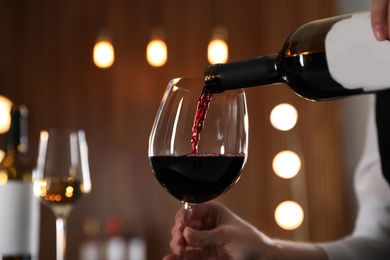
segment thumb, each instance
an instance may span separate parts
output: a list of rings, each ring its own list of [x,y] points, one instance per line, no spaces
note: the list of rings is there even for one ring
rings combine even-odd
[[[187,245],[196,247],[217,246],[222,246],[224,243],[225,238],[224,240],[223,232],[220,231],[221,227],[215,229],[209,230],[196,230],[192,228],[186,226],[183,232],[183,235],[186,241]]]

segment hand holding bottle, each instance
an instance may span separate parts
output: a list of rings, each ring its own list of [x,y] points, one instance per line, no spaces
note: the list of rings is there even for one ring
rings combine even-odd
[[[390,1],[388,0],[372,0],[371,11],[371,19],[372,29],[376,39],[379,41],[389,40],[390,38],[390,18],[389,14],[390,8]]]

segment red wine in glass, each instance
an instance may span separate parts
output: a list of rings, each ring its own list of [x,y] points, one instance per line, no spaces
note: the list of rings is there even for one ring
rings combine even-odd
[[[245,154],[198,154],[198,145],[206,116],[209,108],[213,93],[205,87],[202,92],[196,107],[194,122],[192,128],[192,136],[191,140],[192,146],[192,154],[177,156],[155,156],[150,158],[151,164],[154,170],[156,177],[162,186],[172,195],[181,201],[194,204],[204,202],[216,198],[230,188],[238,180],[245,161]]]
[[[238,181],[245,159],[245,154],[226,154],[222,155],[214,154],[190,154],[181,156],[155,156],[150,158],[152,166],[154,170],[155,176],[162,186],[172,195],[179,200],[193,204],[201,203],[215,198],[222,194]]]

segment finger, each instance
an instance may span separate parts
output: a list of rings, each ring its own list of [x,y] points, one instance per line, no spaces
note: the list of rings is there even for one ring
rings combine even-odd
[[[226,212],[226,208],[221,204],[217,202],[213,201],[209,201],[204,203],[198,204],[194,207],[191,215],[191,219],[194,223],[195,224],[196,222],[193,221],[198,220],[202,222],[208,221],[215,222],[215,221],[221,214],[225,209]]]
[[[184,226],[189,226],[196,229],[200,229],[204,228],[204,226],[205,216],[210,215],[210,216],[214,216],[211,210],[209,209],[213,207],[214,206],[209,205],[209,203],[201,203],[203,204],[199,204],[192,208],[191,213],[186,215],[184,209],[180,209],[176,214],[175,219],[175,225],[172,229],[173,232],[174,228],[176,230],[183,230]]]
[[[184,219],[184,215],[183,210],[181,207],[176,214],[175,217],[175,222],[172,228],[171,227],[171,232],[172,236],[177,232],[182,232],[185,226]]]
[[[188,226],[195,229],[202,229],[204,225],[202,220],[193,219],[189,219],[187,222],[187,226]]]
[[[175,218],[175,223],[172,229],[172,231],[181,231],[179,232],[183,231],[183,230],[185,226],[184,219],[178,218],[176,220]]]
[[[183,235],[181,232],[177,232],[172,234],[172,238],[170,242],[170,247],[173,253],[177,255],[183,255],[185,248],[185,240]]]
[[[389,9],[389,1],[387,0],[374,0],[372,1],[371,10],[371,24],[373,32],[375,37],[378,41],[382,41],[388,38],[388,29],[389,23],[388,19]]]
[[[188,245],[195,247],[220,246],[225,244],[225,237],[226,232],[224,231],[224,227],[220,227],[212,230],[196,230],[189,227],[186,227],[183,232],[183,234],[184,238]]]

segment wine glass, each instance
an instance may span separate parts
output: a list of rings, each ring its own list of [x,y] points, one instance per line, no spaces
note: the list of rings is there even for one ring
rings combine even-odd
[[[153,173],[161,185],[178,200],[184,203],[185,218],[187,221],[195,204],[211,200],[224,193],[238,181],[242,170],[247,158],[248,136],[248,118],[245,91],[241,89],[214,94],[202,89],[204,85],[204,78],[175,78],[169,82],[158,111],[150,136],[148,153]]]
[[[56,259],[61,260],[65,259],[66,238],[66,221],[75,203],[91,191],[91,184],[88,159],[88,149],[84,130],[56,129],[47,130],[41,131],[40,135],[37,166],[34,172],[34,195],[40,198],[41,202],[52,210],[56,218]]]

